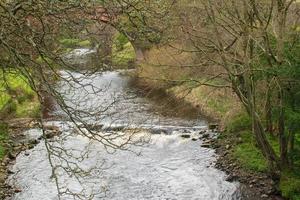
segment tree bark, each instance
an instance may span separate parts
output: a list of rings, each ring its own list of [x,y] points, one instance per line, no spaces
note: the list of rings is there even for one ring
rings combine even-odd
[[[262,122],[261,121],[257,115],[255,111],[252,111],[252,118],[253,128],[253,132],[255,135],[256,141],[258,144],[264,156],[267,160],[269,168],[270,168],[271,172],[276,172],[278,169],[279,168],[278,163],[278,159],[274,150],[267,138],[263,128]]]
[[[272,113],[271,96],[271,90],[272,89],[268,88],[266,100],[265,110],[266,126],[266,132],[271,133],[269,134],[274,135],[273,126]]]
[[[283,97],[282,90],[279,95],[280,99],[279,107],[280,111],[278,121],[278,128],[280,151],[280,164],[282,169],[286,168],[287,167],[289,162],[288,155],[288,141],[285,132],[285,116],[283,102]]]
[[[288,142],[288,153],[291,153],[292,154],[294,150],[295,137],[295,133],[294,131],[290,131],[289,133]],[[293,161],[293,157],[291,156],[289,160],[289,165],[292,167],[294,163]]]

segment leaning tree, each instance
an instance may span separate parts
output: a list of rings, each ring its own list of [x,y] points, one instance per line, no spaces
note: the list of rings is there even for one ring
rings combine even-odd
[[[233,1],[218,0],[220,1],[203,0],[194,6],[198,13],[198,17],[186,15],[184,23],[189,24],[182,32],[187,36],[188,48],[181,50],[188,52],[195,53],[201,57],[201,62],[198,66],[204,68],[213,68],[214,74],[203,74],[204,81],[197,81],[198,85],[204,84],[214,86],[219,82],[218,86],[230,87],[237,96],[239,100],[252,120],[252,128],[257,144],[267,161],[272,172],[285,169],[292,161],[293,146],[295,134],[298,130],[296,119],[299,119],[299,106],[296,102],[299,95],[299,79],[297,75],[299,71],[299,3],[293,0],[280,0],[258,1],[253,0]],[[268,133],[274,134],[278,134],[280,149],[279,155],[275,153],[275,150],[270,143]],[[277,123],[276,129],[274,123]]]

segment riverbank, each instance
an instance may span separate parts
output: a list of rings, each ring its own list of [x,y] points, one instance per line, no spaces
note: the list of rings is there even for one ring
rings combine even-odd
[[[30,86],[27,82],[25,77],[18,71],[7,71],[6,73],[2,72],[1,75],[3,77],[0,81],[0,88],[1,92],[0,97],[0,108],[1,132],[0,137],[1,135],[0,152],[0,159],[1,161],[7,152],[8,148],[4,145],[9,139],[8,127],[11,126],[11,120],[15,119],[19,119],[30,118],[34,119],[40,116],[40,112],[41,110],[39,101],[37,96]]]
[[[0,164],[1,162],[0,169],[0,199],[5,199],[3,198],[9,195],[14,191],[4,182],[10,173],[8,169],[8,165],[12,162],[20,152],[30,147],[29,143],[25,144],[18,143],[21,133],[27,128],[33,127],[35,123],[36,119],[40,114],[40,105],[37,96],[26,81],[26,78],[20,74],[16,71],[8,71],[4,74],[2,71],[1,75],[3,78],[0,82],[0,90],[2,91],[0,97]]]
[[[228,174],[227,182],[239,181],[241,184],[241,194],[244,200],[264,200],[283,199],[278,193],[278,186],[266,172],[256,171],[256,169],[250,170],[246,170],[247,166],[242,166],[238,159],[240,155],[235,156],[237,145],[243,143],[243,141],[237,142],[235,137],[233,137],[233,133],[229,133],[226,129],[230,128],[230,131],[235,131],[236,127],[231,126],[238,126],[233,123],[238,117],[237,113],[241,113],[240,107],[233,109],[236,115],[233,115],[232,111],[228,111],[223,107],[221,107],[223,102],[229,108],[229,104],[237,104],[237,102],[228,102],[233,96],[226,96],[228,91],[214,90],[210,90],[207,88],[197,88],[191,91],[187,89],[185,91],[184,86],[176,86],[164,90],[164,93],[160,87],[160,94],[164,94],[166,96],[160,95],[155,98],[161,98],[161,101],[165,101],[162,99],[171,99],[178,104],[183,103],[187,106],[191,107],[190,109],[198,110],[198,112],[205,116],[210,124],[218,123],[219,127],[220,135],[217,139],[210,139],[205,143],[205,147],[208,147],[216,149],[216,153],[219,155],[215,166]],[[152,88],[143,81],[140,82],[135,79],[136,84],[139,89],[144,89],[145,93],[149,93],[150,91],[156,91],[158,88]],[[243,127],[249,126],[249,121],[242,122],[240,123],[244,123]],[[212,103],[206,103],[211,101],[218,102],[219,107]],[[197,92],[204,92],[197,96]],[[253,160],[249,160],[249,162],[253,162]],[[150,94],[155,95],[153,92]],[[246,143],[250,141],[244,141]]]
[[[9,129],[12,125],[12,120],[20,121],[18,120],[21,119],[27,118],[34,119],[40,116],[40,104],[37,96],[33,90],[32,90],[27,82],[25,77],[16,71],[7,71],[6,73],[2,72],[1,75],[3,78],[0,82],[0,88],[1,92],[0,97],[0,118],[1,122],[0,124],[1,128],[0,133],[0,162],[8,152],[10,148],[9,149],[8,141],[11,140],[9,133]]]
[[[299,200],[299,176],[296,174],[288,175],[283,173],[281,177],[273,177],[269,174],[266,162],[260,151],[255,144],[254,138],[251,132],[251,121],[230,88],[226,88],[214,87],[199,85],[192,80],[196,77],[201,77],[201,73],[197,72],[196,68],[176,66],[178,62],[183,63],[187,62],[186,66],[192,66],[191,62],[192,58],[179,54],[164,47],[148,51],[145,55],[145,61],[141,63],[134,75],[138,86],[146,91],[159,90],[167,96],[166,98],[171,98],[190,105],[204,115],[208,117],[209,121],[219,124],[219,129],[220,133],[219,138],[207,145],[216,149],[219,156],[216,166],[229,174],[228,181],[239,181],[244,199],[256,200],[259,199],[283,199],[283,196],[290,199]],[[269,137],[270,140],[275,149],[279,150],[277,139]]]
[[[25,156],[30,156],[29,150],[32,149],[44,139],[44,136],[37,138],[32,138],[25,134],[26,131],[31,130],[40,130],[41,126],[38,120],[33,118],[19,118],[17,119],[7,120],[5,130],[7,135],[5,140],[1,141],[6,148],[6,153],[4,154],[0,163],[0,199],[5,199],[10,197],[16,193],[22,192],[20,188],[13,187],[6,182],[10,175],[15,174],[10,170],[10,166],[14,165],[17,157],[21,152],[25,152]],[[54,126],[44,126],[45,130],[45,137],[48,139],[60,134],[60,132],[58,128]]]
[[[0,186],[1,190],[0,195],[0,199],[4,199],[11,196],[14,193],[20,191],[16,188],[12,188],[11,186],[7,185],[6,181],[8,177],[12,172],[9,170],[9,166],[13,164],[18,154],[25,150],[33,148],[37,141],[23,141],[24,137],[23,133],[26,129],[37,127],[37,121],[32,118],[18,118],[20,119],[7,120],[1,124],[1,145],[3,149],[3,154],[1,154],[0,177]]]
[[[205,128],[205,123],[201,118],[195,121],[172,117],[162,117],[160,113],[152,112],[155,106],[149,100],[138,95],[133,89],[128,87],[128,78],[117,72],[107,72],[93,78],[94,83],[104,87],[108,84],[113,83],[106,92],[108,99],[113,94],[120,94],[124,99],[115,103],[113,108],[118,108],[118,112],[109,111],[105,114],[113,119],[115,114],[121,124],[128,123],[128,118],[131,125],[147,129],[142,135],[146,134],[142,142],[147,142],[145,146],[130,145],[130,151],[117,151],[113,155],[106,153],[105,148],[97,142],[91,141],[77,135],[72,126],[61,125],[64,134],[62,138],[58,137],[57,144],[63,144],[62,149],[70,149],[70,154],[85,149],[92,150],[84,162],[77,162],[86,166],[86,164],[94,169],[94,165],[104,159],[108,166],[115,166],[106,168],[104,180],[101,172],[100,176],[92,171],[90,176],[83,178],[88,181],[82,183],[83,187],[91,188],[90,183],[94,185],[101,185],[102,181],[113,180],[111,184],[107,186],[109,189],[107,195],[107,199],[165,199],[169,198],[190,199],[197,197],[201,199],[230,199],[238,195],[236,183],[225,182],[225,174],[211,165],[215,161],[214,150],[206,148],[198,148],[203,142],[197,138],[204,134],[201,130]],[[48,153],[42,143],[29,152],[28,158],[23,152],[18,158],[18,162],[12,167],[12,171],[18,173],[11,176],[11,180],[15,180],[15,184],[21,189],[21,193],[16,194],[15,199],[39,199],[44,196],[51,198],[56,198],[56,188],[53,181],[49,180],[49,174],[51,168],[46,158]],[[98,95],[91,99],[104,106],[109,103],[103,95]],[[120,129],[111,130],[104,127],[103,134],[120,133]],[[67,174],[59,178],[74,180]],[[148,133],[152,135],[151,144],[147,141]],[[142,152],[139,156],[131,152]],[[81,88],[73,92],[79,93]],[[69,88],[62,88],[63,92]]]

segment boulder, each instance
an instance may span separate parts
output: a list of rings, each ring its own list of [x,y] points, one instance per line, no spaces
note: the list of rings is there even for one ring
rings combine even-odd
[[[211,143],[209,142],[204,142],[206,143],[202,143],[201,146],[202,147],[206,148],[210,148],[211,147]]]
[[[208,127],[210,130],[214,130],[218,128],[218,124],[209,124]]]

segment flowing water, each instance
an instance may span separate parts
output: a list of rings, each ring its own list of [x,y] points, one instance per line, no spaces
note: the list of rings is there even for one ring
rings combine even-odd
[[[120,72],[107,72],[90,75],[64,71],[61,73],[65,79],[57,86],[69,106],[81,111],[78,119],[73,119],[80,124],[86,123],[98,128],[102,135],[121,135],[126,138],[134,129],[134,145],[127,146],[126,150],[115,150],[97,141],[85,138],[69,120],[48,121],[46,125],[55,125],[62,131],[61,135],[49,140],[47,147],[52,147],[51,164],[49,160],[49,152],[43,140],[32,149],[22,153],[17,158],[16,163],[11,169],[14,173],[9,180],[12,185],[22,191],[14,195],[13,200],[57,200],[57,182],[62,193],[61,199],[81,199],[136,200],[148,199],[159,200],[175,199],[182,200],[232,200],[239,199],[238,184],[225,181],[226,175],[212,166],[216,159],[214,150],[201,147],[202,142],[199,138],[207,128],[207,124],[203,118],[199,117],[193,120],[165,116],[156,111],[155,106],[151,101],[138,95],[135,90],[129,87],[129,78]],[[43,132],[38,129],[32,129],[23,133],[30,138],[38,138]],[[64,112],[58,108],[53,114],[66,119]],[[77,50],[72,56],[83,56],[88,50]],[[121,138],[117,138],[114,143],[123,143]],[[182,135],[190,135],[190,138],[183,138]],[[55,165],[55,176],[51,173]],[[74,82],[75,78],[81,82]],[[89,115],[90,111],[94,115]]]

